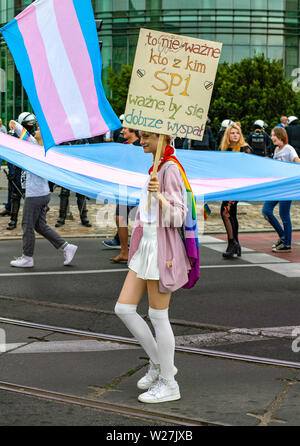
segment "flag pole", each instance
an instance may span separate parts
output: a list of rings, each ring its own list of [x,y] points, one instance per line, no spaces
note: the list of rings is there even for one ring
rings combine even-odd
[[[154,178],[157,174],[157,173],[159,162],[163,154],[166,144],[164,144],[164,136],[166,135],[160,134],[159,137],[156,154],[153,168],[152,177],[150,178]],[[149,192],[148,195],[148,201],[146,210],[149,211],[151,206],[151,192]]]

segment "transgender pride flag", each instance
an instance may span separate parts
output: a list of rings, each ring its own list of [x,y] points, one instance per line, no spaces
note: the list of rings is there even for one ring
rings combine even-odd
[[[121,124],[111,107],[105,96],[101,80],[102,63],[94,15],[91,0],[37,0],[1,29],[2,33],[11,52],[39,124],[46,150],[63,142],[92,137],[121,127]]]

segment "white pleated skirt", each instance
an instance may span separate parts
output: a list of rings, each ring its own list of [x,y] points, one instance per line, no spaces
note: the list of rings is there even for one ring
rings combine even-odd
[[[156,223],[144,223],[143,228],[143,236],[140,242],[139,248],[133,256],[129,264],[129,268],[135,272],[136,272],[138,278],[145,280],[159,280],[158,258],[157,239],[157,230]]]

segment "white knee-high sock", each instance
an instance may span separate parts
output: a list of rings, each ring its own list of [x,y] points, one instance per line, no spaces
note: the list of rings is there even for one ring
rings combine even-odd
[[[117,302],[115,308],[115,312],[118,316],[123,322],[128,329],[139,342],[149,357],[151,361],[155,364],[159,364],[157,344],[155,340],[149,327],[142,317],[136,312],[137,305],[121,304]]]
[[[174,335],[169,320],[168,313],[168,309],[162,310],[157,310],[149,307],[149,316],[155,330],[157,346],[158,348],[158,356],[160,367],[160,375],[164,378],[168,380],[174,380],[174,363],[175,341]]]

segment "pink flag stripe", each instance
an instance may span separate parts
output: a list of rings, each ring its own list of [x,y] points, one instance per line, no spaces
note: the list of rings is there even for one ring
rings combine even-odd
[[[19,29],[24,39],[24,43],[27,50],[31,65],[38,95],[42,109],[46,118],[51,132],[55,142],[57,144],[67,140],[71,140],[75,139],[73,131],[68,121],[68,118],[61,101],[49,67],[46,51],[37,22],[35,8],[34,13],[23,15],[18,22]],[[47,87],[45,87],[45,80],[47,80]]]
[[[94,136],[109,130],[100,112],[98,102],[98,98],[94,80],[94,75],[91,62],[86,45],[72,0],[54,0],[54,8],[56,15],[56,19],[63,43],[77,81],[78,86],[81,92],[89,119],[90,125],[91,135]],[[69,29],[72,29],[72,35],[69,30]],[[66,19],[68,23],[66,27]]]
[[[29,6],[19,13],[17,17],[15,18],[18,19],[22,19],[27,15],[29,14],[30,15],[35,8],[36,7],[32,4],[29,5]]]
[[[232,178],[228,179],[224,178],[220,179],[205,179],[205,184],[207,188],[211,184],[212,187],[218,186],[223,189],[243,187],[253,184],[258,184],[263,183],[267,181],[275,181],[282,178],[273,177],[275,178],[268,177],[266,178],[242,178],[244,179],[238,178]],[[191,179],[190,181],[191,185],[201,187],[203,184],[203,179]],[[255,181],[255,183],[252,182]]]
[[[115,168],[76,158],[50,150],[47,153],[47,157],[45,157],[43,147],[18,139],[0,132],[0,144],[26,156],[31,157],[47,164],[89,177],[117,184],[138,188],[142,188],[148,177],[146,174],[134,173],[121,169]],[[279,180],[284,178],[255,178],[221,179],[189,180],[195,194],[199,195],[207,193],[221,191],[225,189],[232,189]]]
[[[189,180],[190,184],[195,195],[207,194],[209,193],[227,190],[243,188],[243,187],[252,186],[259,184],[261,184],[283,179],[283,177],[279,178],[275,177],[276,178],[249,178],[211,179],[193,179]]]
[[[125,170],[111,167],[88,161],[63,154],[61,154],[50,149],[45,158],[44,147],[18,139],[0,132],[0,144],[6,147],[24,155],[33,158],[42,162],[62,169],[89,177],[117,184],[139,188],[143,187],[149,175],[147,175],[129,172]]]

